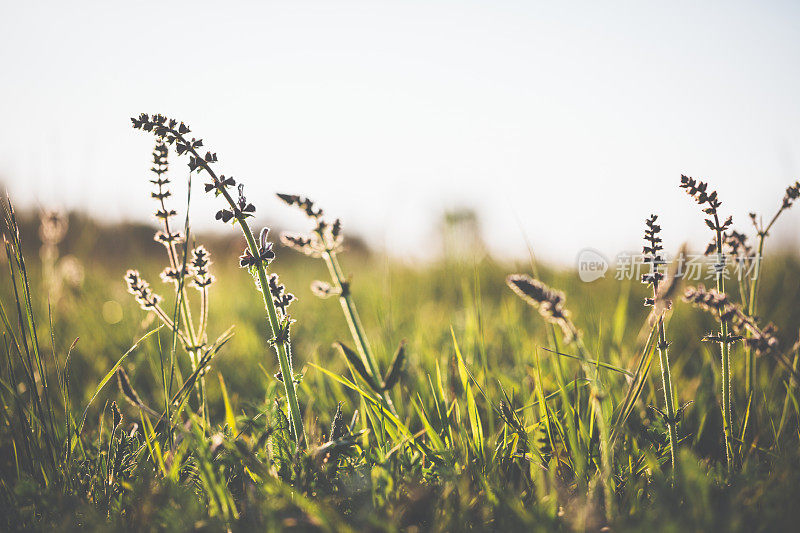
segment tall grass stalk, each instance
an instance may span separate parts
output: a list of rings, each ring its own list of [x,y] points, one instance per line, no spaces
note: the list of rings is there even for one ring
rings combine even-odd
[[[676,449],[678,444],[677,429],[678,418],[673,389],[668,350],[669,342],[667,341],[664,320],[664,313],[670,304],[665,293],[669,290],[668,286],[669,280],[664,285],[660,284],[664,279],[664,274],[660,269],[660,265],[664,264],[664,260],[660,255],[663,250],[662,240],[658,235],[662,229],[656,224],[657,216],[652,214],[646,221],[647,228],[645,232],[645,238],[646,244],[644,248],[645,261],[650,263],[650,273],[643,276],[643,282],[651,285],[653,292],[653,298],[645,300],[645,304],[653,307],[653,316],[657,317],[658,338],[657,345],[661,370],[662,384],[664,393],[665,409],[664,417],[667,425],[669,436],[673,483],[677,478],[676,474],[678,466]]]
[[[732,475],[734,466],[732,455],[733,451],[731,438],[732,430],[731,395],[732,394],[731,383],[730,342],[728,338],[728,323],[724,319],[720,321],[720,345],[721,355],[722,389],[723,428],[724,432],[728,475]],[[717,239],[717,262],[715,266],[716,286],[719,293],[725,293],[724,280],[724,255],[722,245],[722,233],[716,209],[713,214]]]
[[[376,380],[382,380],[378,365],[367,338],[349,289],[336,255],[334,250],[325,250],[324,258],[332,279],[340,293],[339,300],[351,333],[355,341],[360,355],[367,365],[370,372]],[[388,390],[382,390],[382,396],[392,414],[398,415]]]
[[[792,206],[794,202],[800,195],[800,181],[787,187],[780,207],[765,227],[756,221],[756,215],[751,213],[751,219],[758,235],[757,249],[753,273],[746,302],[746,311],[749,317],[755,317],[757,310],[757,300],[760,281],[764,249],[766,238],[781,214]],[[746,359],[746,391],[749,397],[754,388],[756,376],[756,358],[751,348],[747,347],[745,355]]]
[[[298,207],[314,222],[315,226],[311,237],[287,233],[281,234],[281,239],[284,244],[305,254],[322,258],[325,262],[333,284],[333,288],[321,282],[314,285],[314,292],[321,297],[337,295],[359,355],[367,372],[365,379],[381,396],[391,414],[398,416],[389,392],[403,362],[403,351],[402,344],[385,377],[382,377],[377,361],[371,348],[350,290],[350,283],[346,278],[339,263],[337,253],[342,247],[341,223],[338,218],[332,224],[322,219],[323,209],[316,208],[311,200],[296,195],[278,194],[279,198],[290,206]]]
[[[720,222],[718,209],[721,205],[715,190],[707,194],[708,187],[707,183],[682,175],[680,187],[686,189],[687,193],[701,206],[706,205],[703,212],[710,217],[705,219],[706,225],[715,233],[714,243],[716,251],[716,261],[714,265],[716,287],[718,294],[725,294],[725,272],[726,260],[723,248],[724,240],[724,232],[732,225],[732,218],[728,217],[724,222]],[[733,475],[734,467],[732,432],[732,415],[731,406],[732,400],[730,350],[730,345],[734,340],[729,334],[729,320],[722,316],[720,320],[720,333],[714,340],[719,341],[721,358],[721,376],[723,432],[727,471],[729,476]]]
[[[201,245],[192,250],[192,266],[189,265],[189,209],[191,198],[191,178],[187,192],[186,215],[183,233],[174,230],[169,220],[177,213],[169,208],[166,201],[172,194],[169,188],[170,180],[167,175],[168,169],[168,147],[159,138],[154,149],[151,172],[155,175],[150,181],[157,188],[150,196],[158,202],[155,214],[161,227],[155,234],[154,240],[164,246],[169,264],[161,273],[161,280],[174,285],[175,304],[171,317],[159,306],[160,296],[150,291],[149,286],[134,269],[126,273],[128,288],[146,311],[154,312],[164,324],[171,328],[173,334],[168,365],[164,364],[162,351],[160,360],[165,408],[169,419],[170,404],[169,400],[176,375],[181,380],[180,370],[175,357],[178,340],[189,356],[192,372],[196,371],[205,346],[208,302],[208,289],[214,278],[208,273],[209,255]],[[201,293],[200,321],[199,328],[195,327],[187,291],[187,278],[194,278],[194,285]],[[197,400],[197,408],[206,430],[208,423],[205,388],[205,378],[201,375],[194,387]]]

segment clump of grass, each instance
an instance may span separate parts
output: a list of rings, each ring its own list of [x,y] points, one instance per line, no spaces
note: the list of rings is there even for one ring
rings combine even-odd
[[[509,287],[526,302],[537,309],[546,321],[559,326],[563,332],[565,341],[572,344],[577,348],[579,360],[590,387],[590,400],[593,417],[599,432],[599,443],[601,459],[601,478],[604,491],[605,511],[608,520],[613,514],[614,495],[613,460],[611,438],[603,403],[607,396],[603,389],[598,370],[598,364],[593,362],[577,328],[571,319],[569,313],[563,306],[565,298],[562,292],[552,289],[541,281],[522,274],[515,274],[507,277],[506,281]],[[573,411],[579,411],[573,407]]]
[[[267,241],[268,230],[262,230],[257,239],[247,220],[255,215],[256,207],[245,198],[243,184],[238,184],[236,200],[229,190],[237,184],[233,178],[217,174],[212,167],[217,161],[217,155],[208,151],[203,156],[197,151],[203,147],[203,140],[185,137],[192,131],[184,123],[159,115],[142,114],[131,119],[134,128],[153,133],[159,139],[170,145],[174,145],[178,155],[188,155],[190,172],[204,172],[211,180],[204,185],[205,192],[223,198],[227,206],[216,212],[215,218],[225,223],[230,222],[240,227],[247,244],[240,258],[240,266],[247,269],[253,277],[264,302],[271,335],[269,342],[276,350],[286,397],[293,437],[298,447],[304,446],[305,436],[296,390],[296,378],[293,370],[290,337],[291,318],[276,303],[269,291],[269,279],[267,268],[275,256],[271,243]]]
[[[10,200],[7,196],[2,203],[2,234],[9,271],[9,280],[13,290],[15,308],[8,310],[0,301],[0,316],[3,326],[2,338],[4,359],[2,367],[8,374],[0,382],[0,411],[4,436],[12,439],[15,476],[19,482],[24,479],[34,480],[45,487],[51,486],[65,488],[71,483],[72,449],[69,442],[77,431],[75,422],[71,417],[66,361],[62,364],[56,360],[55,349],[51,353],[52,360],[47,361],[47,351],[40,343],[27,265],[23,254],[18,220]],[[59,402],[63,403],[64,417],[59,425],[56,409]],[[54,384],[49,368],[55,369],[56,379]]]

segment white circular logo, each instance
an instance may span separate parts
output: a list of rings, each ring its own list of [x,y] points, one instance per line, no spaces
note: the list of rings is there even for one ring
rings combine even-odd
[[[591,282],[604,277],[608,269],[608,261],[601,253],[593,249],[587,248],[580,251],[577,257],[577,267],[579,278],[584,282]]]

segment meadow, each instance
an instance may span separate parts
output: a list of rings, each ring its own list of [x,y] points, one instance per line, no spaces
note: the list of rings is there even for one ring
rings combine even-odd
[[[375,253],[348,234],[348,226],[297,191],[278,191],[288,210],[303,210],[308,226],[262,232],[256,198],[248,198],[246,185],[222,174],[225,165],[183,124],[158,115],[134,117],[133,126],[154,138],[151,174],[154,226],[106,225],[83,216],[14,211],[9,200],[4,203],[5,256],[0,287],[3,320],[0,374],[0,527],[9,530],[181,530],[524,531],[792,531],[800,516],[800,405],[797,398],[800,316],[800,260],[796,253],[770,248],[769,229],[800,195],[800,183],[775,192],[775,211],[750,220],[727,221],[723,192],[686,176],[674,180],[697,206],[697,231],[712,240],[705,263],[713,274],[700,282],[680,278],[662,256],[679,250],[681,242],[661,243],[657,217],[641,221],[645,279],[580,281],[576,272],[527,261],[497,261],[477,246],[419,264]],[[216,194],[221,210],[203,215],[218,220],[223,233],[195,234],[184,214],[187,198],[169,193],[187,163],[194,173],[192,195]],[[751,275],[739,280],[733,269],[738,258]],[[464,239],[463,231],[443,234],[443,251],[448,239]]]

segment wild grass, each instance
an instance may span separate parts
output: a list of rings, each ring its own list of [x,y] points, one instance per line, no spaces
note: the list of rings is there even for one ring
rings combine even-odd
[[[644,253],[648,267],[641,280],[580,283],[572,272],[462,257],[427,265],[406,264],[350,249],[352,274],[341,263],[347,244],[340,221],[330,220],[306,197],[280,194],[282,201],[307,213],[312,233],[283,235],[281,241],[311,258],[276,252],[265,231],[253,231],[255,206],[247,200],[242,185],[216,171],[217,160],[181,122],[142,114],[133,125],[155,135],[153,194],[160,237],[149,253],[107,257],[79,247],[100,230],[83,228],[71,217],[68,231],[43,230],[40,236],[5,203],[3,226],[8,271],[0,289],[3,328],[0,379],[0,490],[4,529],[413,530],[732,530],[789,531],[799,518],[794,502],[800,494],[800,407],[797,400],[800,299],[797,256],[759,255],[777,218],[757,228],[757,256],[729,221],[720,223],[717,195],[703,183],[685,177],[681,185],[704,207],[713,235],[713,290],[692,284],[678,300],[682,279],[666,266],[664,250],[681,243],[663,243],[656,216],[646,220]],[[208,178],[203,188],[223,202],[215,218],[240,230],[232,245],[204,237],[202,248],[186,216],[178,232],[167,177],[179,175],[166,163],[172,152],[188,159],[190,173]],[[61,265],[68,258],[86,271],[81,283],[60,283]],[[800,184],[788,187],[778,214],[793,206]],[[166,293],[144,284],[162,270]],[[752,276],[731,278],[738,263],[750,265]],[[126,277],[135,303],[119,280],[132,265],[139,269]],[[38,262],[29,260],[38,241],[47,249]],[[661,372],[650,371],[657,353]],[[337,298],[344,317],[330,307]]]

